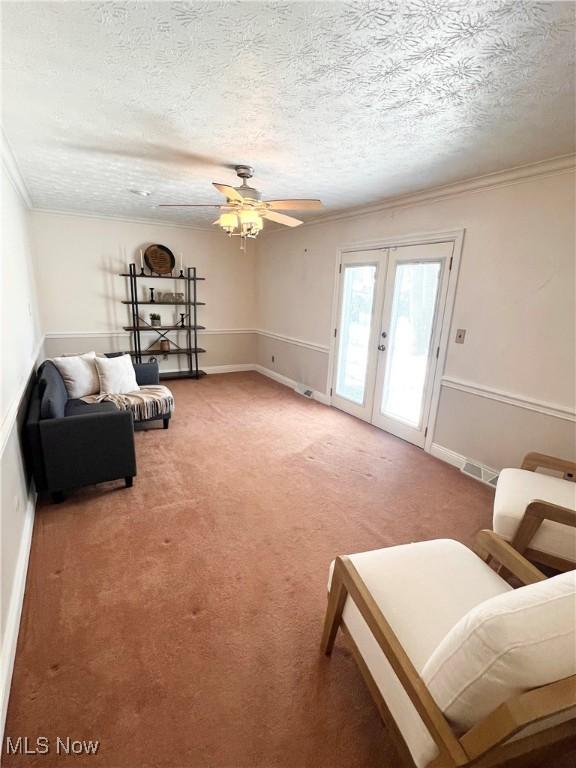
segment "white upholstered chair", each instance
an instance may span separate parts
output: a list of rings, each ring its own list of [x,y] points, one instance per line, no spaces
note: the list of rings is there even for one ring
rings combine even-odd
[[[328,605],[322,641],[323,651],[330,656],[339,627],[343,633],[406,766],[449,768],[457,766],[497,766],[511,759],[557,754],[576,746],[576,572],[565,573],[549,579],[492,531],[483,531],[477,536],[476,553],[452,540],[427,541],[336,558],[330,569]],[[488,564],[493,559],[525,585],[515,590]]]
[[[537,453],[530,453],[524,458],[521,469],[503,469],[498,478],[494,503],[493,524],[494,531],[511,543],[513,547],[529,560],[561,570],[576,568],[576,463]],[[555,476],[536,471],[539,469],[555,472]]]

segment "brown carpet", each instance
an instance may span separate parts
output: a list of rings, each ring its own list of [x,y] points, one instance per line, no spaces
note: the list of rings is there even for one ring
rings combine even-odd
[[[255,373],[210,376],[198,382],[171,381],[177,408],[169,430],[152,430],[136,434],[139,473],[132,490],[112,483],[78,492],[62,505],[43,504],[37,512],[23,616],[5,735],[52,738],[51,755],[5,756],[4,766],[73,766],[203,768],[394,768],[400,763],[359,672],[340,638],[331,662],[320,656],[319,642],[325,606],[328,564],[335,555],[435,537],[453,537],[469,544],[476,530],[491,524],[492,491],[418,449],[352,417],[303,398]],[[97,756],[56,756],[55,737],[100,740]]]

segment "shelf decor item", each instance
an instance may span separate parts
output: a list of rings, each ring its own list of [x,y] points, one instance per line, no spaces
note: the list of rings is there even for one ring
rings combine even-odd
[[[197,283],[205,279],[196,275],[196,267],[186,267],[183,282],[178,287],[185,288],[184,292],[156,292],[158,299],[154,299],[154,289],[150,289],[150,300],[144,301],[139,299],[138,280],[180,280],[180,276],[173,274],[140,274],[135,263],[131,263],[127,273],[121,273],[121,277],[128,278],[129,298],[121,302],[130,309],[130,324],[123,327],[131,333],[131,349],[126,352],[131,355],[134,362],[141,363],[145,359],[154,359],[158,354],[165,358],[172,356],[186,359],[186,365],[179,370],[161,373],[160,379],[189,378],[200,378],[206,374],[199,367],[199,355],[207,351],[198,346],[198,330],[204,330],[204,326],[198,324],[197,307],[206,304],[197,300]],[[143,305],[183,307],[185,312],[174,312],[170,320],[164,319],[164,324],[156,312],[150,313],[150,324],[139,314]],[[155,338],[143,348],[142,334],[147,332],[155,334]],[[180,314],[180,321],[175,317]]]
[[[169,275],[175,267],[175,257],[171,250],[165,246],[158,244],[154,244],[147,247],[144,253],[144,261],[151,272],[160,275]]]

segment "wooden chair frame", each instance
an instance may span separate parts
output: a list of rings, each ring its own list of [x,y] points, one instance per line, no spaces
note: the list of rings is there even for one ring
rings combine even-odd
[[[576,512],[572,509],[556,505],[545,500],[535,500],[528,505],[512,540],[511,545],[528,559],[542,565],[548,566],[560,571],[573,570],[576,566],[576,561],[570,560],[529,547],[534,537],[544,520],[549,520],[576,528]],[[573,480],[576,476],[576,463],[539,453],[529,453],[524,458],[521,469],[535,472],[539,468],[549,469],[562,474],[564,479]]]
[[[344,556],[336,558],[329,596],[321,644],[323,652],[330,656],[338,630],[342,631],[386,725],[405,764],[411,768],[415,765],[405,741],[374,679],[342,618],[343,609],[348,595],[353,600],[437,746],[439,754],[426,768],[455,768],[459,766],[477,766],[481,768],[504,765],[508,761],[514,760],[514,765],[520,765],[524,758],[565,751],[576,744],[576,718],[512,742],[507,741],[527,726],[576,706],[576,675],[513,697],[460,737],[455,734],[350,559]],[[496,534],[486,530],[477,535],[474,551],[486,562],[495,561],[510,572],[524,585],[547,579],[545,575]]]

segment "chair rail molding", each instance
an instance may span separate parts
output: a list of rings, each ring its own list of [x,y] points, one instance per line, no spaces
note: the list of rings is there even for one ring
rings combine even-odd
[[[566,406],[539,400],[489,387],[479,384],[444,375],[441,380],[442,387],[458,390],[475,396],[482,397],[542,414],[571,422],[576,422],[576,411]]]
[[[0,457],[3,453],[15,423],[21,403],[29,381],[44,344],[45,336],[41,336],[26,367],[26,372],[21,378],[16,392],[2,419],[0,426]]]
[[[256,329],[254,332],[260,335],[287,343],[306,348],[325,354],[329,354],[331,348],[327,345],[324,345],[297,338],[274,332],[261,329]]]
[[[198,330],[198,335],[218,335],[241,334],[254,334],[267,337],[316,351],[325,354],[329,354],[330,348],[329,346],[261,329],[247,328],[208,329]],[[116,329],[108,331],[54,331],[46,333],[46,339],[87,338],[129,337],[130,333],[125,331]]]

